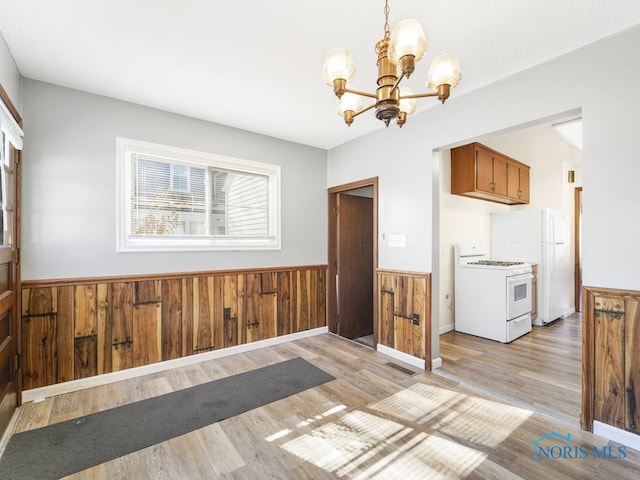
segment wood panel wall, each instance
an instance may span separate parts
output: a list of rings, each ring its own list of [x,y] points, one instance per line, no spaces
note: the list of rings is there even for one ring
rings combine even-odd
[[[583,378],[582,427],[592,432],[594,420],[637,434],[640,434],[640,363],[640,292],[621,290],[585,288],[583,304],[584,309],[583,324]]]
[[[431,370],[431,275],[427,273],[405,272],[400,271],[378,270],[378,342],[383,345],[425,360],[427,370]]]
[[[130,368],[326,326],[326,265],[282,269],[174,274],[167,276],[86,279],[45,282],[25,282],[22,286],[22,366],[23,386],[25,390]]]

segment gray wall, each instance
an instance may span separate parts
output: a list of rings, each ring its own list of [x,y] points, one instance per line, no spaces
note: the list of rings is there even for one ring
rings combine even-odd
[[[23,110],[25,137],[23,173],[22,279],[26,280],[120,275],[314,264],[325,264],[327,256],[326,151],[283,141],[231,128],[31,80],[23,79]],[[251,160],[281,165],[282,247],[281,251],[158,253],[116,253],[115,215],[116,203],[115,192],[116,140],[118,136]]]
[[[329,151],[326,165],[324,151],[284,142],[104,98],[26,80],[21,94],[26,135],[23,190],[23,279],[32,279],[322,263],[326,262],[326,187],[376,176],[380,177],[379,234],[406,234],[407,248],[391,248],[379,237],[379,267],[424,272],[439,271],[439,151],[492,134],[519,128],[581,109],[584,120],[583,183],[584,188],[583,277],[585,285],[640,290],[640,277],[635,273],[640,262],[640,224],[636,221],[640,207],[640,189],[636,188],[640,172],[640,137],[636,132],[640,121],[640,91],[636,84],[640,71],[639,61],[620,62],[620,58],[636,59],[636,47],[640,42],[640,28],[635,28],[461,97],[454,95],[445,106],[439,105],[411,118],[403,129],[383,129]],[[279,164],[283,166],[283,248],[282,252],[158,254],[115,254],[115,140],[116,135]],[[433,278],[433,354],[438,358],[438,280]]]
[[[640,174],[640,136],[637,131],[640,120],[640,89],[637,85],[640,69],[636,50],[640,42],[640,27],[630,30],[461,97],[455,95],[443,106],[439,105],[411,118],[402,130],[384,129],[330,151],[328,157],[328,185],[332,186],[376,175],[380,177],[379,187],[381,199],[379,217],[380,233],[407,233],[407,248],[391,248],[380,239],[379,267],[426,272],[439,272],[439,226],[438,183],[440,150],[471,141],[495,132],[503,132],[582,109],[584,122],[583,179],[584,194],[583,277],[584,285],[640,290],[640,277],[636,274],[640,261],[640,224],[637,220],[640,209],[640,190],[637,185]],[[433,280],[433,358],[439,357],[438,280]]]
[[[20,73],[13,57],[1,33],[0,34],[0,83],[9,96],[12,102],[18,111],[21,111],[21,80]]]

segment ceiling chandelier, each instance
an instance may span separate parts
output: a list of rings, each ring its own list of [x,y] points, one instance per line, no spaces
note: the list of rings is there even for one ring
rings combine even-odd
[[[388,0],[385,0],[384,16],[385,14],[384,37],[376,44],[378,75],[376,93],[371,93],[350,88],[349,83],[354,78],[355,70],[351,55],[347,49],[340,47],[330,50],[326,55],[323,68],[323,79],[326,84],[332,86],[337,99],[337,113],[341,115],[348,126],[352,124],[355,117],[373,108],[377,119],[384,121],[387,127],[392,119],[396,118],[397,123],[401,128],[406,122],[407,116],[416,111],[416,98],[437,97],[443,104],[450,95],[450,90],[458,84],[461,78],[461,74],[457,58],[452,54],[443,54],[434,59],[428,72],[427,86],[432,92],[416,94],[408,87],[400,86],[402,80],[411,76],[415,69],[415,63],[423,57],[427,48],[427,42],[421,26],[416,19],[405,19],[398,23],[390,33],[388,20],[389,14]],[[362,108],[362,96],[375,99],[375,103]]]

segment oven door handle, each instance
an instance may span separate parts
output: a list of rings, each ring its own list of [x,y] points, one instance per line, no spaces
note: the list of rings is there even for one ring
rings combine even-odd
[[[533,279],[533,275],[532,273],[529,273],[525,274],[521,274],[508,277],[507,277],[510,282],[523,280],[526,279]]]

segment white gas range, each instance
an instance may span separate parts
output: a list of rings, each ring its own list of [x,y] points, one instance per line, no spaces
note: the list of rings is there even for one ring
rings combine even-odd
[[[481,243],[469,243],[454,245],[455,261],[454,276],[455,288],[455,331],[474,335],[505,343],[509,343],[532,330],[531,311],[531,290],[532,272],[531,265],[521,262],[490,261],[487,246]]]

